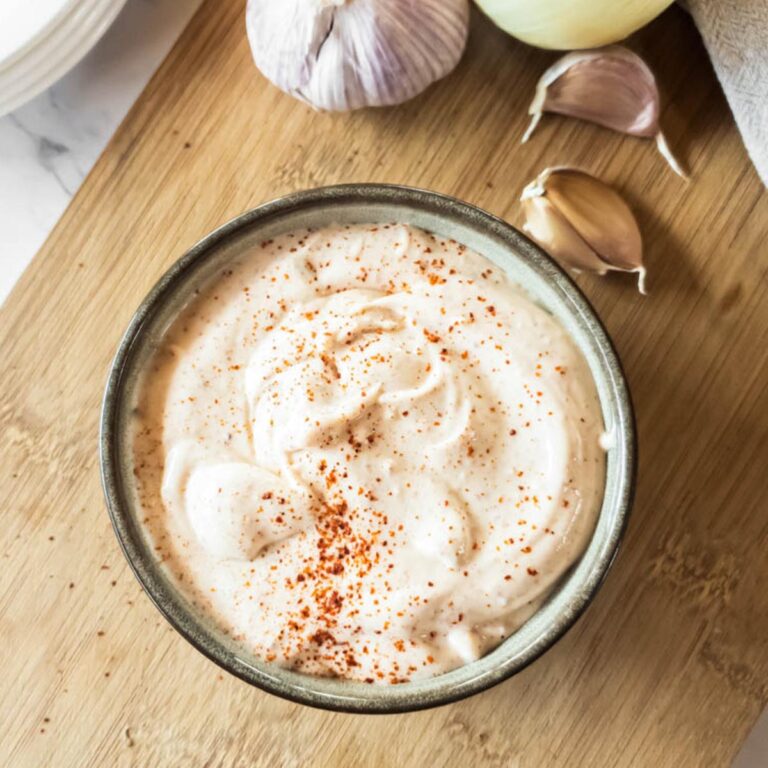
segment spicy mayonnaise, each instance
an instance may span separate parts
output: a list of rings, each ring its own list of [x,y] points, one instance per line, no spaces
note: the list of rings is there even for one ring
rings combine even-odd
[[[457,243],[402,225],[378,225],[307,230],[265,242],[203,290],[169,332],[146,375],[137,411],[135,465],[147,528],[170,573],[197,605],[253,654],[309,674],[329,674],[371,682],[396,683],[441,673],[484,655],[522,624],[583,550],[595,524],[603,492],[604,457],[598,441],[604,425],[590,369],[563,327],[510,283],[500,268]]]

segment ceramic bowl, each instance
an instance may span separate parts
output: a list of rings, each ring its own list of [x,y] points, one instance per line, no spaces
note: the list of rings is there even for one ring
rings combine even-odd
[[[372,713],[402,712],[441,705],[475,694],[517,673],[545,652],[572,626],[594,597],[616,554],[629,515],[635,483],[636,452],[634,420],[629,392],[614,348],[596,314],[574,283],[545,253],[509,224],[471,205],[437,193],[399,186],[356,184],[308,190],[263,205],[232,220],[200,241],[169,269],[138,308],[120,344],[109,378],[104,399],[100,441],[102,480],[111,519],[121,547],[141,585],[170,623],[195,647],[226,670],[257,687],[294,701],[331,710]],[[128,426],[140,371],[162,338],[164,332],[199,287],[218,274],[224,265],[261,241],[300,228],[333,224],[388,222],[408,223],[456,239],[500,265],[519,286],[566,327],[586,358],[596,382],[606,427],[615,437],[607,456],[605,493],[596,528],[584,555],[565,575],[546,602],[528,622],[485,657],[432,679],[388,687],[303,675],[260,661],[226,638],[211,621],[196,612],[168,578],[153,555],[152,546],[139,522],[140,512],[134,488]]]

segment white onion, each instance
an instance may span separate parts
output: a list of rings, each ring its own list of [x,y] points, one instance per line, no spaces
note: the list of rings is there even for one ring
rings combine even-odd
[[[606,45],[619,41],[648,23],[670,5],[673,0],[477,0],[478,5],[496,24],[510,34],[532,45],[553,49],[582,49]]]

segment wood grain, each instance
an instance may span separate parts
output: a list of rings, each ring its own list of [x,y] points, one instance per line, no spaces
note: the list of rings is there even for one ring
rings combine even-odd
[[[686,186],[668,170],[650,143],[549,116],[529,145],[519,146],[534,81],[553,56],[516,43],[475,15],[468,53],[455,73],[422,97],[400,108],[347,115],[318,115],[267,84],[249,62],[240,0],[208,0],[128,117],[54,232],[0,312],[0,497],[2,501],[0,596],[0,764],[10,766],[506,766],[716,766],[728,764],[768,698],[768,504],[768,257],[768,199],[748,160],[690,18],[671,10],[630,42],[655,67],[665,92],[664,122],[670,142],[693,169],[694,181]],[[159,275],[193,242],[218,224],[263,201],[303,187],[349,181],[403,182],[457,195],[519,224],[518,191],[545,166],[562,163],[584,166],[621,188],[637,209],[645,236],[651,295],[641,299],[628,277],[580,279],[617,343],[635,397],[642,452],[636,509],[621,556],[595,603],[572,631],[546,656],[509,682],[472,699],[434,711],[382,718],[329,714],[283,702],[220,673],[169,628],[138,587],[119,551],[101,498],[96,447],[100,398],[111,358],[132,311]]]

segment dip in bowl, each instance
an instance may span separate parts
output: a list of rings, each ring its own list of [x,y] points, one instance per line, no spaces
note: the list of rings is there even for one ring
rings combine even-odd
[[[583,612],[615,555],[632,498],[635,455],[631,404],[615,353],[589,305],[562,271],[515,229],[475,208],[438,194],[400,187],[356,185],[307,191],[270,203],[232,221],[200,242],[163,277],[136,313],[119,349],[105,395],[101,444],[104,487],[117,536],[140,582],[167,618],[194,645],[231,672],[264,689],[303,703],[344,711],[393,712],[435,706],[475,693],[513,674],[546,650]]]

